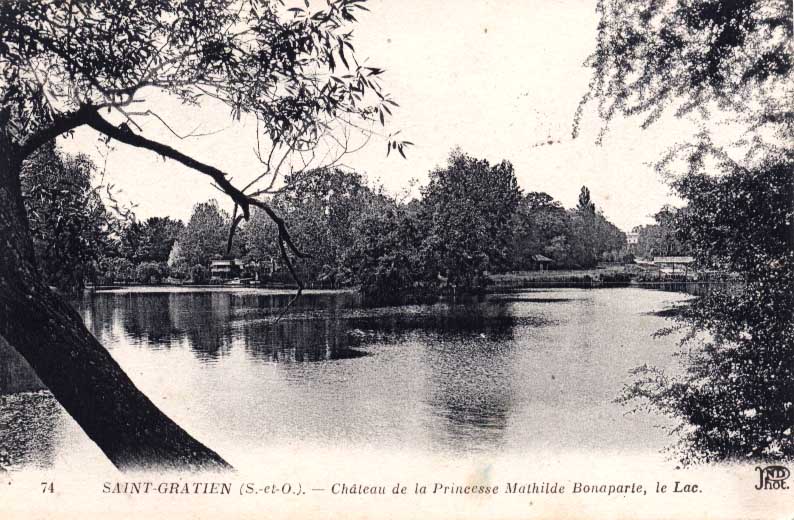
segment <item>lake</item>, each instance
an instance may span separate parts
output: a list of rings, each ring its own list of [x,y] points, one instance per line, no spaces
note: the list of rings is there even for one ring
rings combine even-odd
[[[309,293],[300,299],[276,322],[292,294],[255,289],[150,289],[99,292],[74,303],[88,326],[141,389],[184,428],[238,467],[256,467],[275,449],[293,450],[308,446],[322,450],[360,449],[394,453],[402,450],[459,457],[526,452],[619,454],[665,460],[660,452],[671,440],[660,427],[664,419],[646,414],[627,414],[627,409],[614,401],[631,378],[629,370],[645,363],[665,368],[675,368],[676,337],[651,338],[653,333],[670,322],[654,313],[689,298],[686,294],[630,288],[586,289],[546,289],[491,295],[483,302],[364,308],[354,293]],[[110,467],[105,458],[47,392],[32,391],[36,386],[25,370],[7,362],[0,390],[0,432],[0,462],[10,468]]]

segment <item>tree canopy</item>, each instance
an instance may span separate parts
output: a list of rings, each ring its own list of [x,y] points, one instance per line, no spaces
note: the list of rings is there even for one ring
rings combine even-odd
[[[515,214],[513,226],[513,240],[511,258],[515,269],[532,269],[534,264],[533,255],[541,254],[552,259],[556,267],[572,268],[593,267],[609,253],[616,255],[624,249],[626,240],[625,235],[600,212],[590,197],[590,190],[584,185],[581,190],[576,208],[568,210],[546,193],[532,192],[526,194],[520,201]]]
[[[220,208],[216,200],[211,200],[206,202],[197,203],[194,207],[191,217],[178,238],[182,256],[185,262],[190,266],[199,265],[208,266],[211,259],[216,256],[224,256],[227,251],[227,232],[230,222],[229,214]]]
[[[290,230],[296,241],[309,256],[295,267],[304,279],[326,283],[335,286],[341,283],[351,283],[350,275],[346,258],[360,230],[360,221],[367,216],[382,210],[391,203],[379,187],[369,187],[363,174],[341,168],[325,168],[287,176],[286,187],[270,199],[272,204],[290,224]],[[277,230],[264,212],[256,212],[243,231],[246,246],[256,259],[278,257]]]
[[[634,229],[638,233],[637,254],[642,257],[651,258],[658,256],[683,256],[690,255],[692,251],[688,240],[681,239],[678,233],[678,222],[683,216],[683,212],[687,212],[686,207],[681,209],[666,205],[654,215],[655,224],[640,226]]]
[[[62,153],[53,144],[41,148],[25,163],[21,178],[22,190],[40,272],[46,283],[68,293],[81,292],[86,279],[93,279],[99,262],[113,247],[111,236],[120,230],[122,222],[107,210],[101,199],[100,192],[103,186],[94,186],[95,166],[85,155],[70,156]]]
[[[644,0],[599,0],[596,7],[600,17],[596,41],[596,49],[587,62],[593,73],[590,88],[577,112],[574,129],[576,135],[584,107],[591,101],[596,101],[599,115],[607,122],[619,115],[643,115],[643,128],[654,122],[668,109],[678,116],[694,111],[704,114],[718,110],[726,111],[749,126],[783,124],[788,135],[793,131],[790,102],[793,87],[790,79],[794,58],[792,42],[792,3],[786,0],[661,0],[649,2]]]
[[[717,267],[731,272],[740,282],[728,288],[717,287],[691,303],[677,318],[679,327],[688,330],[682,341],[685,363],[682,375],[672,376],[648,366],[637,371],[639,378],[626,392],[627,399],[645,399],[658,410],[679,420],[682,461],[706,460],[790,458],[794,453],[791,431],[794,409],[791,405],[794,346],[794,319],[790,289],[794,273],[792,226],[794,200],[791,147],[794,136],[794,114],[790,102],[793,91],[794,42],[792,38],[792,3],[784,0],[696,0],[629,1],[601,0],[598,4],[600,20],[595,52],[588,61],[594,78],[575,118],[575,134],[588,103],[595,102],[605,125],[616,116],[643,115],[642,127],[651,125],[671,109],[673,116],[690,114],[698,118],[703,130],[694,142],[680,144],[661,157],[657,168],[668,176],[675,191],[687,204],[670,219],[675,238],[686,243],[701,267]],[[723,128],[715,123],[727,119],[742,131],[741,138],[718,144]]]
[[[128,4],[99,0],[68,2],[53,0],[4,2],[0,10],[0,32],[6,36],[0,46],[0,63],[4,77],[3,102],[21,143],[57,122],[67,123],[80,108],[134,109],[146,87],[160,88],[192,105],[207,96],[227,103],[233,115],[249,112],[257,116],[266,134],[275,142],[312,142],[335,117],[345,115],[369,115],[382,109],[386,100],[377,83],[378,68],[361,66],[354,60],[351,24],[356,21],[355,12],[364,8],[362,0],[339,0],[328,2],[326,9],[313,11],[299,7],[285,9],[280,2],[261,0],[194,2],[147,0]],[[370,105],[360,103],[367,91],[377,92],[381,103]],[[335,75],[338,64],[344,65],[349,73]]]
[[[582,186],[578,199],[576,210],[582,212],[586,212],[595,213],[596,209],[595,204],[592,202],[589,188]]]
[[[420,217],[426,224],[426,251],[434,257],[431,263],[436,266],[440,275],[448,279],[451,284],[474,289],[484,284],[482,275],[486,272],[506,269],[510,244],[512,219],[521,195],[514,172],[512,164],[506,161],[492,166],[487,160],[477,159],[456,150],[449,157],[447,166],[430,171],[430,182],[423,190]]]

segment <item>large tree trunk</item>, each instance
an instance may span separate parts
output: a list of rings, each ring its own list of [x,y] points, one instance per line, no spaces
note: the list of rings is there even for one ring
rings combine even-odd
[[[228,469],[228,465],[220,456],[197,441],[164,414],[138,389],[105,349],[88,331],[76,311],[43,284],[36,270],[33,246],[20,190],[20,170],[22,160],[17,148],[0,132],[0,335],[24,357],[60,403],[115,465],[121,469]]]

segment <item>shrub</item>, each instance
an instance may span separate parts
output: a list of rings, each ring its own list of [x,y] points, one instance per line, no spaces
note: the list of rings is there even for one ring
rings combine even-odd
[[[192,266],[190,273],[190,278],[192,283],[197,284],[206,284],[209,279],[209,273],[206,267],[199,264]]]
[[[160,284],[168,275],[168,267],[164,263],[150,262],[143,262],[136,267],[135,276],[137,282],[143,284]]]

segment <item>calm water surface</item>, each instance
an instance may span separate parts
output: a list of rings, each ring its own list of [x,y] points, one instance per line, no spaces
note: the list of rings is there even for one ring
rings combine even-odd
[[[461,454],[539,450],[617,452],[652,456],[669,443],[657,417],[631,414],[614,400],[631,377],[627,371],[644,363],[673,368],[676,337],[651,338],[667,322],[653,313],[688,298],[683,294],[628,288],[586,290],[572,289],[534,290],[506,295],[493,295],[479,304],[362,308],[352,293],[307,294],[275,325],[274,318],[292,296],[259,290],[169,291],[126,291],[99,293],[75,303],[88,326],[143,391],[172,418],[235,465],[255,455],[262,445],[291,447],[309,444],[332,449],[348,446]],[[23,370],[8,362],[0,378],[0,401],[0,462],[7,467],[49,467],[90,462],[107,464],[100,452],[47,392],[22,392],[36,387]]]

